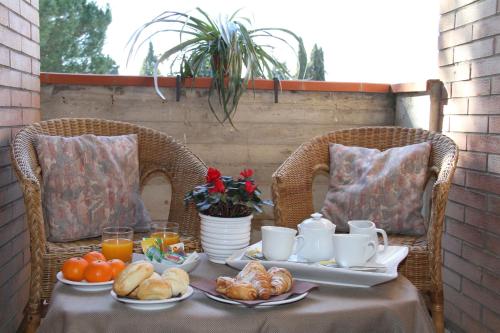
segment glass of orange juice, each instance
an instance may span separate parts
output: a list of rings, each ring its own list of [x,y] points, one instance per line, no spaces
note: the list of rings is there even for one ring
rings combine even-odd
[[[151,224],[151,232],[150,237],[156,239],[161,239],[163,247],[170,245],[175,244],[180,242],[179,228],[179,224],[174,222],[162,221],[153,221]],[[162,249],[165,250],[165,248]]]
[[[102,235],[102,253],[106,258],[107,260],[114,259],[120,259],[125,262],[131,262],[133,249],[133,229],[130,227],[107,227],[103,228]]]

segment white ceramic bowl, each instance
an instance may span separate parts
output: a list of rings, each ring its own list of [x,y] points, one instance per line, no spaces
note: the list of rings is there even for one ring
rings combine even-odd
[[[244,248],[247,246],[237,247],[218,248],[210,247],[212,246],[207,246],[202,244],[202,246],[205,252],[209,255],[213,254],[216,255],[221,255],[219,256],[225,255],[229,256],[233,254],[234,252]]]
[[[222,251],[231,250],[231,251],[235,250],[242,249],[248,246],[248,243],[242,243],[235,245],[223,245],[211,244],[202,242],[202,246],[206,251],[206,249],[213,250],[218,250]]]

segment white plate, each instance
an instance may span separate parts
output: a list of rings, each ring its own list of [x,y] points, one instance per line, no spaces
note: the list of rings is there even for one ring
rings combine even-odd
[[[96,291],[100,291],[107,290],[111,289],[114,282],[113,280],[105,282],[100,282],[90,283],[85,281],[79,282],[68,280],[64,278],[62,271],[59,271],[56,275],[57,279],[61,282],[65,284],[69,285],[75,289],[83,291],[87,291],[91,292]]]
[[[187,272],[190,272],[195,269],[200,262],[200,258],[198,254],[195,255],[194,260],[186,263],[180,264],[176,264],[170,261],[164,260],[160,263],[156,261],[151,261],[143,254],[134,253],[132,260],[133,262],[141,260],[145,260],[152,263],[156,272],[161,275],[165,269],[173,267],[181,268]]]
[[[304,292],[306,293],[299,294],[291,297],[284,300],[267,302],[256,305],[255,307],[269,307],[279,305],[292,303],[300,300],[304,298],[308,295],[308,292]],[[212,295],[207,293],[205,293],[206,296],[214,300],[224,303],[242,306],[246,306],[245,305],[235,301],[221,297]]]
[[[178,302],[188,298],[193,294],[193,288],[189,285],[186,293],[185,293],[179,297],[172,298],[160,300],[141,300],[126,298],[118,297],[113,290],[110,293],[113,298],[117,301],[121,302],[130,307],[135,309],[142,310],[159,310],[169,308],[173,306]]]
[[[323,284],[342,285],[360,287],[369,287],[395,279],[398,275],[397,270],[398,265],[408,255],[408,248],[403,246],[388,246],[387,250],[383,253],[378,253],[375,263],[386,267],[386,272],[375,272],[351,270],[346,268],[330,267],[325,266],[318,263],[307,263],[292,261],[296,256],[291,256],[289,261],[268,261],[264,260],[260,262],[267,268],[274,266],[286,268],[290,271],[297,280],[308,281]],[[245,249],[237,251],[225,260],[229,266],[239,269],[241,269],[251,260],[245,256],[245,252],[249,250],[261,250],[261,241]]]

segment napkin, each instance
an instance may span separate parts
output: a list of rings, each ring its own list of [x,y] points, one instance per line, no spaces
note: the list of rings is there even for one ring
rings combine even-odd
[[[190,282],[191,286],[197,289],[205,292],[214,296],[226,298],[239,303],[248,307],[253,307],[257,305],[269,302],[284,300],[288,298],[292,295],[302,294],[311,290],[318,287],[318,285],[313,283],[303,281],[299,281],[295,280],[292,289],[288,292],[277,296],[273,296],[266,300],[241,300],[231,299],[221,294],[216,291],[216,285],[215,280],[210,280],[202,278],[198,278]]]

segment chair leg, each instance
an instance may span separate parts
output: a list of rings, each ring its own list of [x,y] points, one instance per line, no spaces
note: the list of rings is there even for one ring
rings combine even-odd
[[[41,317],[39,314],[27,314],[18,332],[33,333],[35,333],[40,325]]]
[[[442,290],[433,292],[431,294],[431,311],[436,333],[444,333],[444,301],[443,292]]]

